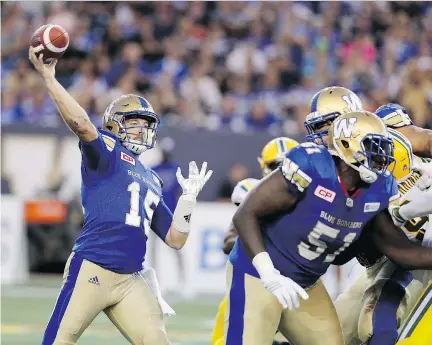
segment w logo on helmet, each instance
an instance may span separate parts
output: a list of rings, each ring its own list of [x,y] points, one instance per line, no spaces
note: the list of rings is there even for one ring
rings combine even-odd
[[[340,139],[342,135],[342,133],[345,138],[351,138],[353,134],[354,127],[357,121],[357,117],[354,117],[350,118],[343,118],[335,121],[334,126],[334,138],[336,139]]]
[[[353,93],[349,93],[351,94],[343,95],[342,97],[343,101],[347,104],[349,109],[354,112],[363,110],[362,103],[359,97]]]

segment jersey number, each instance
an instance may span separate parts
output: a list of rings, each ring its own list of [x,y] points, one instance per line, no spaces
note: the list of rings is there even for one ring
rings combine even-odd
[[[402,225],[402,229],[406,232],[411,233],[417,240],[422,241],[424,237],[425,229],[424,231],[423,227],[429,220],[429,216],[424,216],[426,217],[418,217],[407,221]],[[402,202],[400,206],[407,204],[412,201],[410,200],[404,200],[406,201]]]
[[[140,185],[138,182],[133,182],[128,185],[128,190],[131,194],[130,203],[130,211],[126,214],[125,223],[130,226],[139,227],[141,223],[141,216],[139,216],[139,207]],[[150,226],[154,210],[157,206],[160,200],[159,196],[149,189],[148,189],[146,194],[144,198],[144,207],[146,216],[143,223],[146,236],[147,236],[150,230]],[[151,207],[154,206],[154,208]]]
[[[341,230],[332,228],[322,222],[318,221],[313,230],[309,233],[308,238],[310,245],[302,241],[300,243],[298,246],[299,254],[306,259],[311,261],[316,259],[328,249],[326,243],[319,238],[322,236],[326,236],[335,239]],[[329,263],[333,262],[336,256],[346,249],[353,241],[356,237],[356,233],[348,233],[343,240],[344,244],[338,249],[332,253],[328,253],[325,258],[324,262]],[[311,245],[315,247],[317,248],[312,248]]]
[[[307,154],[320,153],[321,151],[321,150],[315,143],[309,142],[304,142],[306,143],[301,143],[300,146],[305,147]]]

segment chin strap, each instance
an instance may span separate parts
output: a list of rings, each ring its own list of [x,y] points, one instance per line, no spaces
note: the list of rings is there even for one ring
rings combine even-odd
[[[376,181],[378,177],[376,173],[372,171],[363,165],[361,165],[357,170],[359,171],[360,177],[363,181],[370,184],[375,182]]]
[[[126,141],[122,141],[122,145],[127,149],[133,153],[137,155],[139,155],[145,151],[146,151],[147,147],[143,145],[130,142]]]

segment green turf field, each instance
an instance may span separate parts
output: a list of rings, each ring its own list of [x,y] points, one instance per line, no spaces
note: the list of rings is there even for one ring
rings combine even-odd
[[[27,285],[2,287],[1,292],[1,345],[21,345],[40,344],[45,327],[52,311],[61,281],[61,276],[34,276]],[[211,296],[196,298],[190,301],[180,300],[173,296],[167,296],[167,300],[177,312],[177,316],[167,318],[167,328],[172,344],[197,345],[209,345],[212,326],[220,296]],[[93,322],[80,339],[79,345],[108,345],[112,344],[121,345],[129,344],[111,323],[102,312]]]

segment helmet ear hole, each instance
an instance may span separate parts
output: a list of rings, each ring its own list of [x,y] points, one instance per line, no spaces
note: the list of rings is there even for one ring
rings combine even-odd
[[[341,142],[345,149],[348,149],[349,147],[349,143],[345,140],[341,140]]]
[[[106,128],[111,131],[113,128],[113,126],[107,126]]]

